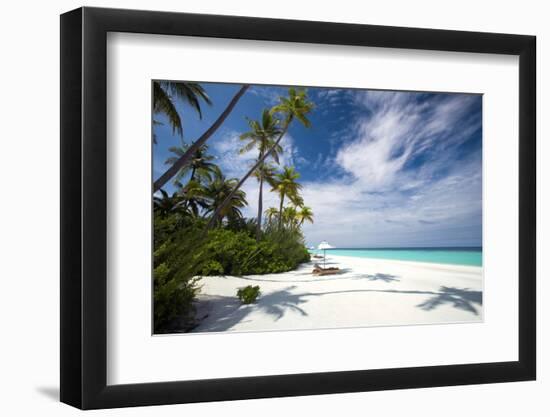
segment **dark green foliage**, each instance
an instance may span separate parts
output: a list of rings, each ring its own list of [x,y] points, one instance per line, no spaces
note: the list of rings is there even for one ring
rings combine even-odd
[[[237,296],[243,304],[249,304],[254,303],[260,294],[261,294],[259,286],[249,286],[251,285],[241,288],[237,291]]]
[[[247,233],[251,236],[253,236],[255,232],[257,224],[256,219],[243,218],[230,219],[226,222],[225,228],[236,232],[243,231]]]
[[[208,241],[205,245],[203,256],[208,260],[200,272],[201,275],[249,275],[285,272],[295,269],[301,263],[309,261],[309,254],[303,243],[303,238],[300,232],[296,230],[266,230],[259,242],[255,240],[253,228],[249,227],[244,230],[237,231],[229,229],[213,229],[208,234]]]
[[[191,327],[194,323],[194,311],[193,302],[200,289],[198,283],[197,272],[202,268],[206,261],[200,248],[204,241],[201,229],[194,226],[188,226],[180,229],[174,228],[178,221],[177,216],[162,219],[157,215],[155,219],[155,244],[153,272],[154,282],[154,327],[155,333],[161,333],[169,330],[173,327],[183,329]]]

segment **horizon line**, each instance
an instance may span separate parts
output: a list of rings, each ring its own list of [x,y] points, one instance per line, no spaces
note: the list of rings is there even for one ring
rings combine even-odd
[[[371,250],[394,249],[475,249],[481,249],[484,247],[481,245],[469,245],[465,246],[387,246],[365,247],[336,247],[325,250],[337,250],[356,249]]]

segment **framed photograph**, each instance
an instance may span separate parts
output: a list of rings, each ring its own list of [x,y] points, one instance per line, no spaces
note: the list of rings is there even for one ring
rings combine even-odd
[[[534,380],[536,373],[535,37],[530,36],[241,17],[91,8],[82,8],[61,15],[61,402],[86,409]]]

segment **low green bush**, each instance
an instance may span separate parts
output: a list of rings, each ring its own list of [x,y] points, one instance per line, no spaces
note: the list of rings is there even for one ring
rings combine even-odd
[[[201,251],[195,249],[201,246],[200,232],[191,227],[175,232],[172,237],[156,243],[153,260],[154,333],[162,333],[169,330],[173,327],[183,329],[193,326],[195,313],[193,302],[200,289],[199,284],[198,271],[203,268],[206,263]]]
[[[209,232],[207,242],[203,249],[203,255],[208,261],[200,271],[200,275],[250,275],[286,272],[297,268],[300,263],[309,261],[310,255],[303,243],[303,239],[299,231],[266,231],[259,242],[246,231],[235,231],[227,229],[214,229]]]
[[[243,304],[250,304],[255,302],[260,294],[261,294],[259,286],[249,286],[251,285],[241,288],[237,291],[237,296]]]

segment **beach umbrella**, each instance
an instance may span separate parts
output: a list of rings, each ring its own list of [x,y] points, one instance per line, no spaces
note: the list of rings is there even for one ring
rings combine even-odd
[[[334,246],[330,245],[327,241],[323,241],[318,245],[318,249],[321,250],[323,250],[324,257],[324,261],[323,268],[325,267],[326,263],[326,250],[329,249],[334,248]]]

